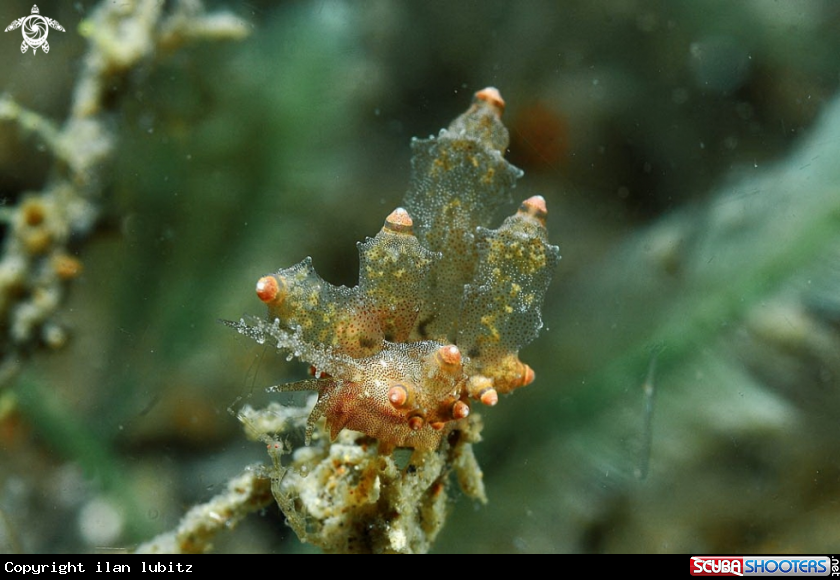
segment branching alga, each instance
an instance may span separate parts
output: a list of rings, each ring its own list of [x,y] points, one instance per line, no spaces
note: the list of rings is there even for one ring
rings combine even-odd
[[[206,12],[199,0],[181,0],[169,4],[156,0],[137,0],[132,2],[102,2],[79,24],[79,32],[88,40],[88,50],[80,63],[69,115],[62,125],[22,106],[6,93],[0,93],[0,130],[7,131],[9,123],[17,125],[22,134],[34,137],[42,148],[53,156],[53,165],[41,191],[21,193],[19,202],[14,206],[0,208],[0,223],[6,224],[0,252],[0,390],[9,385],[20,370],[23,360],[38,347],[62,348],[68,336],[56,315],[64,299],[68,283],[82,271],[82,263],[70,249],[90,235],[98,219],[108,183],[108,170],[118,152],[117,125],[113,122],[122,97],[131,92],[114,90],[123,85],[123,80],[152,63],[162,55],[192,41],[242,39],[249,34],[248,24],[229,12]]]
[[[317,398],[306,425],[306,447],[295,451],[290,467],[281,463],[285,447],[269,427],[261,430],[274,460],[272,491],[297,535],[330,551],[426,552],[443,523],[453,469],[466,495],[485,500],[480,470],[472,452],[472,443],[479,441],[480,422],[470,409],[475,400],[491,407],[504,395],[535,380],[534,370],[518,358],[520,348],[534,339],[542,325],[540,311],[550,278],[559,258],[558,248],[549,244],[545,227],[546,205],[542,196],[529,197],[498,229],[488,229],[498,209],[511,200],[510,191],[523,173],[503,158],[510,137],[500,118],[505,104],[495,88],[478,91],[470,108],[435,137],[413,140],[412,180],[403,207],[392,211],[378,235],[360,244],[360,283],[352,288],[333,286],[319,277],[308,258],[297,265],[259,278],[255,292],[268,308],[268,316],[227,323],[241,333],[311,364],[314,378],[274,388],[278,391],[317,391]],[[396,448],[414,449],[408,464],[399,468],[391,453]],[[245,423],[257,420],[250,410]]]

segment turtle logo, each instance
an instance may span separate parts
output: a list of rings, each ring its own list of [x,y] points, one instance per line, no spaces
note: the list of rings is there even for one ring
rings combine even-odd
[[[14,20],[5,30],[5,32],[22,27],[23,41],[21,45],[21,52],[25,54],[30,46],[33,50],[33,55],[36,53],[38,48],[41,47],[44,53],[48,53],[50,48],[47,39],[49,26],[59,31],[64,32],[65,30],[56,20],[40,15],[37,5],[33,5],[30,15]]]

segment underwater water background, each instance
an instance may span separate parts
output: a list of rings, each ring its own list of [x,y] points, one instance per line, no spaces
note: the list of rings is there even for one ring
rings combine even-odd
[[[257,278],[311,256],[318,272],[333,284],[355,285],[358,274],[357,242],[375,234],[408,188],[411,138],[435,134],[467,106],[474,91],[495,85],[508,103],[503,119],[512,134],[508,159],[526,172],[513,193],[517,201],[538,193],[547,199],[549,237],[563,256],[546,297],[541,335],[520,354],[536,373],[536,381],[482,413],[485,439],[475,447],[490,503],[456,499],[434,552],[828,552],[840,543],[840,171],[840,5],[830,1],[520,2],[228,2],[207,6],[228,9],[251,23],[251,37],[236,43],[196,44],[139,70],[114,91],[123,101],[112,122],[120,141],[95,232],[75,249],[84,267],[55,319],[71,333],[63,349],[34,351],[18,377],[0,390],[0,552],[86,552],[127,549],[175,526],[189,507],[210,498],[247,465],[267,462],[264,446],[248,441],[231,409],[271,401],[266,387],[306,377],[307,367],[237,335],[217,321],[265,311],[253,290]],[[38,4],[67,30],[50,34],[50,54],[21,54],[19,32],[0,34],[0,91],[58,122],[66,116],[86,42],[76,31],[95,1]],[[0,123],[0,198],[9,207],[44,184],[51,160],[35,141]],[[214,542],[218,552],[306,552],[274,507],[252,515]],[[31,3],[15,0],[0,5],[0,23],[29,14]]]

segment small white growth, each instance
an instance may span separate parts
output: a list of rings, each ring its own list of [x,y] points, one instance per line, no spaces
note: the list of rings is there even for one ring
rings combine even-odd
[[[121,509],[110,500],[102,497],[97,497],[85,504],[79,513],[78,520],[79,532],[89,546],[106,547],[117,543],[124,529],[125,519]]]

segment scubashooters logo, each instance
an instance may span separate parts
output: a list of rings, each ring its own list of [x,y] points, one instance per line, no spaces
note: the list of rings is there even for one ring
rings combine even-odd
[[[65,30],[56,20],[40,15],[37,5],[33,5],[30,15],[14,20],[10,25],[6,27],[5,33],[18,28],[22,28],[23,41],[20,48],[22,53],[26,53],[31,46],[33,55],[36,53],[38,48],[42,49],[44,53],[48,53],[50,48],[47,40],[49,28],[64,32]]]
[[[695,556],[691,558],[690,571],[691,576],[827,576],[831,574],[832,567],[830,558],[826,556],[742,556],[732,557],[710,556]]]

